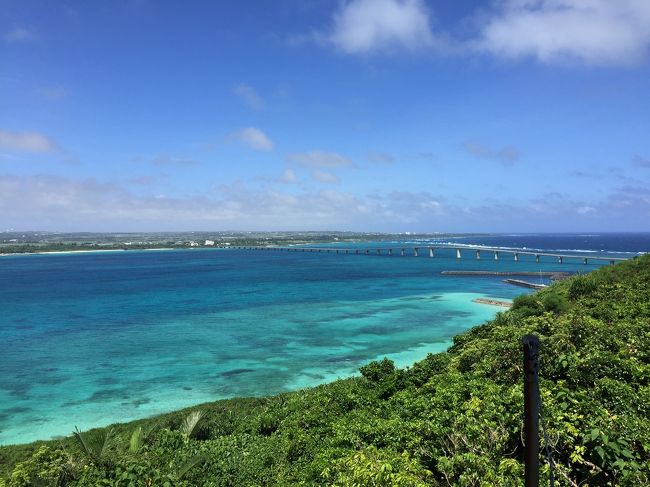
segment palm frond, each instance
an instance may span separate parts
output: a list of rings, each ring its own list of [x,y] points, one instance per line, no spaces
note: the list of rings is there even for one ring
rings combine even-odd
[[[87,458],[90,461],[97,464],[103,464],[108,463],[107,455],[113,441],[113,429],[107,429],[104,434],[84,435],[82,433],[76,426],[73,434],[81,450]]]
[[[210,457],[206,454],[200,454],[191,458],[181,466],[177,473],[177,479],[180,480],[193,468],[200,463],[205,463]]]
[[[198,424],[204,415],[204,411],[198,410],[197,411],[193,411],[187,415],[180,427],[180,431],[188,437],[188,438],[192,436],[195,432]]]
[[[131,435],[129,445],[129,451],[132,453],[137,453],[141,448],[143,444],[144,438],[143,427],[139,426],[135,429],[134,429]]]

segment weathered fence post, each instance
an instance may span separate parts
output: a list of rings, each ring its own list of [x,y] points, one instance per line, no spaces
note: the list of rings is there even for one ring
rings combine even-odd
[[[538,355],[539,347],[539,338],[534,335],[527,335],[522,338],[524,365],[524,439],[525,487],[539,487],[539,481],[539,383],[538,379],[539,359]]]

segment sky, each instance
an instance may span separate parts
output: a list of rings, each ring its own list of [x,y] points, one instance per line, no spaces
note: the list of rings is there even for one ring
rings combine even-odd
[[[160,0],[72,1],[0,0],[0,230],[99,231],[339,230],[397,232],[567,232],[642,231],[650,229],[650,0],[496,0],[492,1],[418,0],[283,0],[182,1]]]

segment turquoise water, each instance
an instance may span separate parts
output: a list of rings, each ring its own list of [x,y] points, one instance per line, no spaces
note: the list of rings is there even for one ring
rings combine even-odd
[[[0,257],[0,343],[0,445],[68,435],[76,425],[82,429],[140,418],[194,404],[228,397],[273,394],[349,376],[370,360],[388,356],[402,367],[449,346],[453,336],[494,316],[500,308],[471,302],[476,297],[510,299],[524,291],[503,283],[500,278],[443,277],[439,271],[457,269],[586,271],[594,265],[522,262],[464,259],[460,261],[441,251],[436,258],[249,251],[207,249],[196,250],[107,252],[78,254],[14,256]]]

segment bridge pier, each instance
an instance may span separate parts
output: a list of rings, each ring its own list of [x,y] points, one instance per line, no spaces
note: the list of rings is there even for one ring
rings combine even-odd
[[[400,254],[402,257],[405,256],[405,249],[403,248],[401,248],[401,252]]]
[[[388,250],[388,255],[391,256],[393,255],[393,250],[394,249],[390,248]]]
[[[429,252],[429,257],[432,258],[434,257],[434,251],[433,247],[430,247],[428,248]]]
[[[419,248],[415,247],[414,247],[413,251],[414,253],[412,254],[416,257],[418,257],[419,253]]]
[[[562,264],[563,262],[563,258],[562,256],[558,256],[558,263]]]
[[[379,255],[381,254],[381,249],[376,249],[376,254]]]
[[[481,258],[480,254],[480,250],[476,250],[476,260],[480,260]]]
[[[536,263],[539,263],[540,261],[540,256],[541,255],[537,254],[536,253],[535,258]]]
[[[586,265],[588,264],[588,258],[585,257],[583,260],[583,264]]]
[[[614,260],[610,260],[610,265],[614,265],[615,263],[615,261]]]
[[[369,249],[366,249],[365,252],[366,255],[369,255]]]
[[[499,260],[499,253],[498,251],[494,251],[494,260]]]
[[[519,261],[519,255],[516,251],[514,254],[514,261],[517,262]]]
[[[461,259],[462,255],[461,257],[461,250],[459,248],[455,249],[456,251],[456,257],[457,259]]]
[[[355,251],[356,256],[357,255],[359,254],[359,250],[357,248]]]

